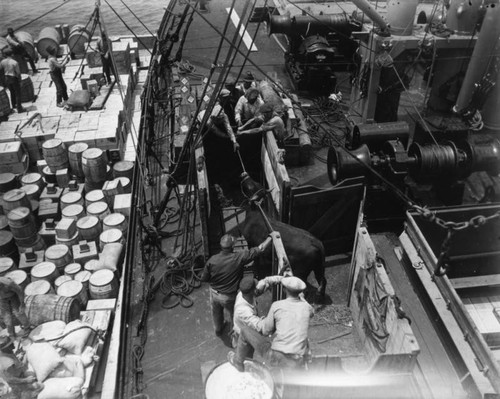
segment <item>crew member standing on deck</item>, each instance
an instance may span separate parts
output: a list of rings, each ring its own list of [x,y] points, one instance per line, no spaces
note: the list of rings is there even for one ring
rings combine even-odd
[[[5,80],[5,86],[10,90],[11,104],[12,108],[15,107],[19,113],[26,111],[22,106],[21,101],[21,74],[19,65],[17,61],[12,58],[13,53],[11,49],[8,48],[3,51],[3,53],[6,58],[0,61],[0,72],[3,72]]]
[[[6,39],[12,49],[14,54],[18,54],[27,59],[31,67],[33,74],[38,73],[34,60],[24,46],[24,45],[16,36],[12,28],[8,28],[8,34],[6,37]]]
[[[111,57],[111,50],[109,40],[106,34],[103,30],[101,36],[98,40],[97,45],[97,49],[101,55],[101,59],[103,71],[106,81],[106,85],[111,85],[112,81],[111,76],[111,71],[115,75]]]
[[[241,96],[236,105],[235,110],[235,118],[238,128],[242,126],[252,118],[256,117],[261,107],[264,103],[260,96],[258,89],[254,88],[249,88],[246,92],[244,96]]]
[[[235,237],[227,234],[220,239],[221,252],[209,258],[206,264],[201,277],[201,281],[210,283],[210,299],[214,326],[216,335],[221,336],[224,330],[224,311],[229,313],[230,332],[232,330],[232,326],[235,300],[240,282],[243,276],[244,266],[252,261],[263,252],[272,241],[271,237],[269,237],[257,247],[236,252],[234,252]]]
[[[69,61],[69,58],[66,58],[63,62],[59,62],[56,57],[57,53],[55,47],[50,46],[46,49],[49,55],[48,62],[50,73],[51,78],[56,88],[56,97],[57,107],[64,107],[68,99],[67,88],[62,74],[65,66]]]
[[[27,334],[29,331],[30,324],[24,310],[25,309],[24,298],[24,293],[21,287],[9,278],[4,277],[0,277],[0,316],[7,329],[9,337],[14,338],[16,337],[13,318],[15,316],[24,330],[23,335]]]

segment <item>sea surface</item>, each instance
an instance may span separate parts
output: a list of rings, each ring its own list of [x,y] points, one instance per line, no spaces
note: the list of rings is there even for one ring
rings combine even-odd
[[[0,35],[6,36],[8,26],[28,32],[36,39],[39,33],[44,27],[67,23],[70,27],[77,24],[86,26],[95,8],[96,0],[0,0]],[[131,30],[137,35],[149,34],[148,30],[155,34],[158,28],[169,0],[101,0],[100,9],[104,25],[109,35],[132,35]],[[92,24],[89,24],[89,31]]]

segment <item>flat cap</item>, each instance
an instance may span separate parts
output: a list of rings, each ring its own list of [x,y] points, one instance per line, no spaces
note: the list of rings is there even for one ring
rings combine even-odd
[[[255,79],[253,74],[251,73],[253,72],[247,71],[243,80],[246,82],[253,82]]]
[[[240,291],[245,294],[251,292],[255,289],[257,282],[256,278],[255,280],[252,275],[245,275],[240,282],[239,287]]]
[[[302,280],[297,277],[293,276],[289,277],[284,277],[281,281],[282,286],[291,291],[297,292],[301,292],[305,290],[306,289],[306,285]]]
[[[230,91],[227,89],[222,89],[220,92],[220,97],[226,97],[230,95]]]

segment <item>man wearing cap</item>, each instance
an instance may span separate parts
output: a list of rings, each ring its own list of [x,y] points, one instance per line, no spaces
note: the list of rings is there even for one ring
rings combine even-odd
[[[68,99],[67,88],[63,76],[63,71],[66,65],[69,61],[69,57],[66,57],[62,63],[57,60],[57,50],[52,46],[50,46],[46,49],[49,56],[47,61],[48,63],[51,78],[56,88],[56,106],[62,108],[64,107]]]
[[[240,87],[240,88],[246,95],[247,90],[251,88],[255,88],[257,87],[256,83],[255,78],[251,71],[247,71],[244,77],[243,82],[243,83]]]
[[[14,54],[18,54],[23,57],[27,59],[31,67],[33,74],[38,73],[35,63],[33,59],[24,46],[23,42],[20,41],[15,34],[13,28],[7,28],[8,36],[7,34],[6,39],[12,49]]]
[[[238,101],[235,108],[235,118],[237,126],[240,127],[253,118],[258,114],[260,108],[264,103],[260,96],[258,89],[254,88],[249,88],[244,95]]]
[[[222,89],[219,96],[221,106],[228,117],[231,126],[236,126],[235,113],[235,105],[231,98],[231,94],[229,90],[227,89]]]
[[[16,337],[13,318],[14,315],[20,323],[24,330],[23,335],[29,332],[30,323],[25,313],[24,293],[21,287],[9,278],[5,277],[0,277],[0,316],[7,329],[9,337],[14,338]]]
[[[201,277],[201,281],[210,283],[210,299],[215,332],[216,336],[221,336],[224,329],[224,309],[230,314],[230,324],[232,329],[234,306],[239,284],[243,276],[244,266],[252,261],[263,252],[272,241],[272,237],[269,237],[257,247],[236,252],[233,251],[235,242],[235,238],[227,233],[220,239],[221,252],[210,257],[207,262]]]
[[[283,141],[286,136],[286,132],[283,120],[279,116],[274,114],[274,110],[272,104],[265,103],[259,107],[259,115],[252,119],[242,126],[238,128],[238,135],[254,134],[259,133],[263,133],[272,129],[279,146],[283,148]],[[259,127],[252,127],[255,123]]]
[[[264,335],[275,333],[271,346],[271,350],[269,354],[269,361],[271,366],[290,368],[300,368],[304,366],[306,358],[310,354],[308,336],[309,321],[314,313],[312,306],[307,302],[301,294],[306,289],[306,284],[300,279],[294,276],[281,278],[281,285],[285,289],[286,299],[274,302],[263,322],[262,331]]]
[[[17,61],[12,58],[13,54],[12,50],[8,48],[2,51],[6,58],[0,61],[0,76],[3,71],[5,79],[5,86],[10,90],[11,104],[12,108],[16,107],[18,113],[25,111],[21,103],[21,74],[19,65]]]

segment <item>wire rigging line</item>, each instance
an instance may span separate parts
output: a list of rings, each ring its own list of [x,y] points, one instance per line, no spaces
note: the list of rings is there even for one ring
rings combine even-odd
[[[142,21],[130,8],[123,0],[120,0],[121,2],[128,10],[148,32],[151,36],[155,36]]]

